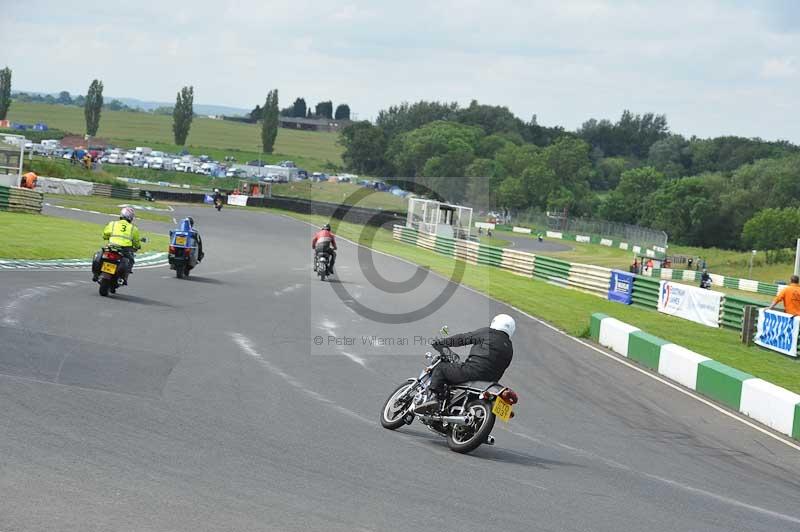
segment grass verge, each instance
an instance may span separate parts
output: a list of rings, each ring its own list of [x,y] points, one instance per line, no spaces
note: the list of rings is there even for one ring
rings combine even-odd
[[[602,312],[636,326],[645,331],[800,394],[800,362],[756,347],[747,347],[741,344],[737,331],[710,328],[652,310],[618,304],[589,294],[552,285],[537,279],[524,278],[489,266],[467,265],[461,283],[514,306],[532,315],[539,317],[574,336],[587,337],[590,313]],[[449,277],[455,266],[455,260],[394,240],[390,231],[340,222],[333,227],[338,235],[368,245],[374,249],[417,263],[435,272]],[[318,225],[330,220],[324,217],[272,210]]]
[[[0,258],[9,259],[48,259],[91,258],[103,243],[102,236],[103,225],[44,215],[0,212]],[[150,240],[143,246],[142,251],[165,251],[169,245],[168,238],[164,235],[149,233],[141,233]]]

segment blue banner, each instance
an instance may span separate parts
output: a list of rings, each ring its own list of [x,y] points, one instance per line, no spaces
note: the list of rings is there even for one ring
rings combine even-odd
[[[209,204],[213,204],[214,202],[213,197],[210,195],[209,194],[205,194],[204,201],[204,203]]]
[[[632,304],[632,297],[634,277],[632,274],[625,272],[614,270],[612,270],[608,294],[608,300],[628,304]]]
[[[755,339],[756,344],[771,350],[779,352],[783,354],[795,357],[797,356],[797,348],[798,334],[800,331],[800,318],[781,312],[765,309],[759,309],[759,314]]]

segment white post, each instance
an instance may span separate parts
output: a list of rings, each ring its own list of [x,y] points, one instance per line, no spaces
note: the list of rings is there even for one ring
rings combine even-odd
[[[800,275],[800,238],[798,238],[797,241],[796,252],[794,270],[794,275]]]

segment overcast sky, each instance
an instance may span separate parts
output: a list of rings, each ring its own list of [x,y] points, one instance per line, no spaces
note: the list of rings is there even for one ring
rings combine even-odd
[[[800,141],[800,0],[671,2],[424,0],[381,1],[243,0],[232,2],[205,0],[174,2],[169,0],[93,1],[0,0],[0,66],[6,62],[13,70],[14,90],[85,92],[92,78],[103,79],[106,95],[172,102],[180,85],[194,84],[196,102],[250,108],[264,100],[269,88],[279,88],[282,107],[302,95],[310,105],[324,99],[348,103],[359,118],[374,118],[378,110],[400,102],[425,99],[505,105],[526,121],[535,113],[540,124],[576,128],[589,117],[616,119],[623,111],[666,113],[673,132],[697,136],[739,135]]]

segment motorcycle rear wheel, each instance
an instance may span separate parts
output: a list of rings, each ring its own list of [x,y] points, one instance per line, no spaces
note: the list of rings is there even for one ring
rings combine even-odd
[[[397,415],[398,411],[394,409],[394,404],[415,384],[412,382],[405,382],[394,390],[385,403],[381,412],[381,425],[385,428],[391,430],[395,430],[405,424],[404,418],[408,408],[403,408],[399,411],[400,415]],[[410,402],[412,398],[409,398],[409,404]]]
[[[486,441],[492,430],[495,423],[496,418],[492,411],[492,405],[488,401],[482,400],[475,400],[467,404],[466,411],[475,417],[475,424],[468,426],[454,426],[447,438],[450,449],[459,453],[468,453],[474,450]]]
[[[109,292],[110,282],[108,279],[101,279],[100,282],[99,290],[99,294],[104,297],[108,296]]]

